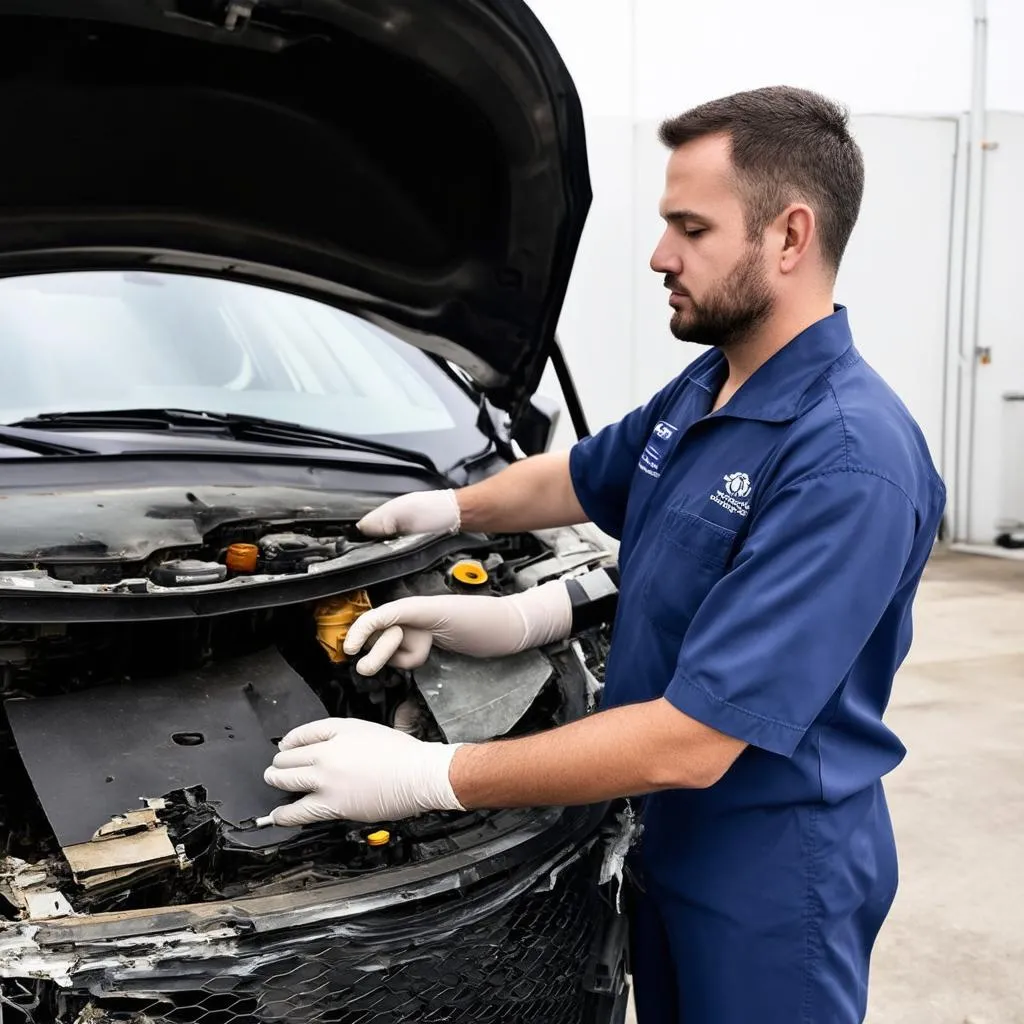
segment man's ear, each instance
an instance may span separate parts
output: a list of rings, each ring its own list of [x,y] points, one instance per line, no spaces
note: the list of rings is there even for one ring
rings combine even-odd
[[[780,216],[780,225],[782,229],[784,241],[779,256],[779,268],[782,273],[791,273],[805,259],[816,234],[816,220],[813,210],[805,204],[791,204]]]

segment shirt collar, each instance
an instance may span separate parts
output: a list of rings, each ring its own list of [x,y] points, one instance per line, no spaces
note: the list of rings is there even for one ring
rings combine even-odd
[[[853,363],[860,357],[853,345],[846,307],[835,305],[833,314],[816,322],[799,334],[761,366],[742,386],[727,404],[713,415],[785,423],[798,417],[802,401],[809,389],[840,361]],[[718,351],[715,357],[695,368],[688,379],[701,388],[714,394],[724,381],[725,357]]]

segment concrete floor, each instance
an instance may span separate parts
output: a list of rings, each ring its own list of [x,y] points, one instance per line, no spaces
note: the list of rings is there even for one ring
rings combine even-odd
[[[1024,1024],[1024,563],[941,552],[932,559],[915,606],[915,643],[895,685],[887,720],[909,749],[905,761],[886,781],[901,861],[901,883],[894,907],[879,938],[873,959],[867,1024]]]

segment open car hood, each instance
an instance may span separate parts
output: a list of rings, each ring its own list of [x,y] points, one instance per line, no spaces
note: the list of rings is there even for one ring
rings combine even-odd
[[[582,115],[573,84],[549,37],[519,0],[0,0],[0,101],[5,112],[5,158],[0,167],[0,275],[74,268],[142,268],[211,274],[288,289],[360,312],[422,348],[463,366],[494,403],[516,414],[537,387],[552,339],[590,198]]]

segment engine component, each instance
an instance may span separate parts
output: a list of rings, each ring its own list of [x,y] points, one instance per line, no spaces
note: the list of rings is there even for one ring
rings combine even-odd
[[[155,584],[166,587],[176,587],[214,584],[223,581],[227,575],[227,567],[216,562],[206,562],[194,559],[184,559],[165,562],[152,569],[148,578]]]
[[[616,566],[606,566],[588,571],[566,581],[572,612],[572,629],[574,633],[601,625],[610,624],[614,619],[617,607],[619,591],[619,572]]]
[[[431,718],[430,713],[421,695],[414,691],[395,708],[392,725],[395,730],[409,734],[425,740],[431,725]]]
[[[376,847],[387,846],[391,840],[391,833],[387,830],[382,829],[373,832],[366,836],[366,841],[369,846]]]
[[[233,543],[228,547],[225,557],[225,563],[228,570],[235,573],[252,573],[257,569],[260,552],[258,545],[246,543]]]
[[[258,567],[258,571],[273,574],[281,574],[307,571],[309,565],[339,556],[345,544],[344,540],[332,539],[321,539],[298,533],[267,534],[259,540],[260,557]]]
[[[551,547],[549,551],[516,567],[514,573],[520,589],[536,586],[571,573],[576,573],[608,563],[609,557],[608,552],[598,547],[579,529],[557,529],[537,532],[538,538]]]
[[[372,607],[369,597],[365,590],[361,590],[330,599],[318,605],[314,613],[317,626],[317,637],[320,644],[327,653],[332,662],[339,663],[346,661],[348,657],[343,650],[343,645],[351,626],[357,618]]]
[[[455,585],[456,589],[466,588],[472,590],[485,586],[489,580],[489,576],[483,564],[478,560],[465,559],[457,562],[450,569],[448,575],[449,585]]]

